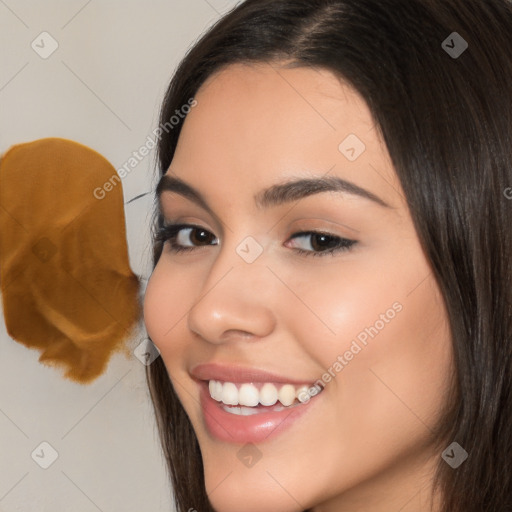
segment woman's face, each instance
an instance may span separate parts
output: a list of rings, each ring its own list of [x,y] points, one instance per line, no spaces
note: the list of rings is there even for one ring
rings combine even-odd
[[[431,472],[441,455],[429,445],[448,387],[451,370],[451,344],[444,302],[416,235],[398,178],[365,102],[355,91],[324,70],[257,65],[231,65],[204,83],[185,122],[159,200],[165,224],[193,224],[196,228],[182,228],[166,242],[145,292],[144,315],[148,333],[160,352],[173,384],[195,430],[202,451],[206,488],[217,512],[298,511],[315,506],[315,511],[422,511],[429,489]],[[180,180],[196,192],[189,194],[169,180]],[[170,244],[186,249],[176,253]],[[299,180],[314,180],[304,187]]]

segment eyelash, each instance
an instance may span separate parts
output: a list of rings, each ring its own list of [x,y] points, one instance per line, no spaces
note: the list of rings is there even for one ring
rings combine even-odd
[[[332,247],[323,251],[313,251],[296,248],[292,248],[299,253],[308,256],[324,256],[329,255],[334,256],[336,253],[349,251],[358,241],[344,238],[324,232],[312,231],[301,231],[293,234],[289,239],[292,239],[307,235],[313,235],[325,236],[338,241],[335,247]],[[170,241],[169,245],[172,252],[176,253],[187,252],[195,250],[200,246],[193,246],[191,247],[178,245],[175,243],[177,235],[181,230],[189,228],[207,232],[209,231],[197,225],[187,224],[169,224],[160,228],[156,234],[155,241],[163,243]]]

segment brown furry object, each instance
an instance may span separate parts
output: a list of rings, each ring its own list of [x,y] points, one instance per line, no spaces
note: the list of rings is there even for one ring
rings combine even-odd
[[[103,373],[113,352],[128,350],[123,346],[141,317],[140,281],[130,268],[127,248],[122,187],[115,169],[104,157],[87,147],[72,141],[58,138],[48,138],[12,146],[0,160],[0,286],[7,331],[12,338],[28,347],[42,351],[38,360],[46,365],[65,367],[64,377],[79,383],[88,383]],[[110,181],[116,185],[99,200],[93,191]]]

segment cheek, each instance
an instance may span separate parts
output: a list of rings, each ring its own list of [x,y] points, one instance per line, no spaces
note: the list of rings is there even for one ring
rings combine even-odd
[[[294,293],[296,300],[289,294],[286,302],[282,296],[276,315],[285,321],[288,328],[314,361],[326,370],[338,360],[338,356],[346,356],[343,371],[349,367],[367,370],[377,364],[383,367],[404,367],[404,371],[410,369],[412,383],[419,366],[424,369],[425,364],[431,362],[430,373],[434,370],[433,366],[443,369],[443,362],[450,358],[451,346],[447,317],[441,294],[422,253],[415,242],[406,246],[402,244],[401,249],[409,257],[400,259],[395,255],[399,252],[394,245],[387,250],[362,252],[340,262],[324,263],[308,270],[290,267],[278,269],[280,277]],[[439,360],[439,365],[434,365],[434,360]]]
[[[177,269],[168,269],[163,256],[156,266],[148,282],[145,293],[143,307],[144,321],[148,334],[153,342],[163,354],[170,350],[177,350],[179,339],[174,335],[183,322],[190,303],[187,296],[191,292],[190,279],[185,272],[181,272]]]
[[[428,269],[420,265],[403,266],[390,256],[369,251],[367,256],[362,253],[343,260],[323,263],[302,268],[284,267],[277,269],[282,280],[293,292],[296,299],[289,293],[287,298],[283,295],[277,315],[286,320],[286,324],[314,360],[326,369],[336,361],[338,355],[347,354],[347,360],[370,361],[371,356],[367,347],[378,345],[370,341],[390,337],[390,327],[405,317],[404,308],[409,293],[428,273]],[[372,351],[378,359],[386,354],[373,348]]]
[[[324,372],[321,379],[330,398],[329,410],[322,428],[336,439],[350,439],[354,442],[333,444],[340,460],[344,460],[348,473],[343,475],[349,481],[357,472],[354,467],[369,474],[378,467],[383,468],[404,455],[425,446],[436,423],[445,398],[452,370],[450,333],[442,297],[421,252],[410,248],[408,259],[398,260],[391,255],[346,261],[341,265],[324,265],[313,273],[295,272],[284,277],[301,300],[283,306],[281,314],[285,316],[295,339],[299,340],[311,359],[316,361]],[[365,465],[360,460],[372,461]]]
[[[434,278],[430,276],[411,292],[400,300],[404,308],[397,317],[375,341],[365,363],[374,379],[369,379],[366,387],[381,399],[374,402],[377,411],[379,402],[383,406],[398,407],[411,428],[415,426],[425,433],[434,429],[439,418],[439,413],[447,393],[452,372],[452,343],[447,316],[442,298]]]
[[[353,438],[357,436],[361,441],[354,450],[349,446],[340,449],[340,456],[355,463],[362,458],[374,461],[372,471],[389,467],[394,462],[413,454],[421,454],[430,445],[432,433],[437,425],[448,389],[451,372],[451,340],[443,305],[435,289],[435,283],[429,279],[408,296],[404,296],[399,299],[403,309],[380,330],[369,329],[366,344],[359,343],[361,350],[336,377],[337,409],[333,417],[333,426],[337,427],[341,437]]]

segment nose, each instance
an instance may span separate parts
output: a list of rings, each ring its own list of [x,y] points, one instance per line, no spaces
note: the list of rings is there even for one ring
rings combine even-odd
[[[210,343],[219,344],[238,340],[257,339],[267,336],[274,330],[276,322],[272,306],[276,298],[275,290],[276,280],[264,263],[245,263],[233,250],[233,255],[223,259],[221,254],[212,266],[197,299],[188,314],[188,328]]]

